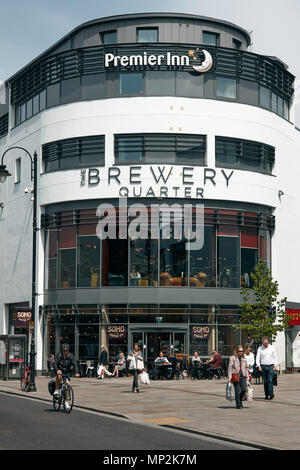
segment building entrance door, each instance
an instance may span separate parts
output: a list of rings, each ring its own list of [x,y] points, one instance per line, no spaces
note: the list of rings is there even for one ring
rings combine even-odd
[[[132,348],[135,343],[138,343],[143,354],[144,360],[149,370],[152,370],[154,361],[158,356],[160,351],[162,351],[164,355],[168,357],[172,351],[175,354],[183,354],[187,352],[187,331],[172,331],[161,328],[159,329],[149,329],[141,331],[131,331],[131,343],[130,348]]]

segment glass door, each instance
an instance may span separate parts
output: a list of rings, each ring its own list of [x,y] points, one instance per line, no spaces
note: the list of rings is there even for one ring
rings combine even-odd
[[[8,378],[16,379],[20,379],[24,370],[25,363],[26,359],[26,336],[24,335],[9,337],[8,342]]]
[[[186,350],[186,333],[184,332],[175,332],[171,335],[173,336],[172,341],[172,351],[173,349],[175,355],[178,354],[184,354]]]

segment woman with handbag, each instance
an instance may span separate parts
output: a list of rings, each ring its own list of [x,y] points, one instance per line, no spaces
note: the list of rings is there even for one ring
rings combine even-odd
[[[246,386],[248,374],[248,364],[245,356],[243,347],[239,345],[235,350],[229,361],[228,372],[228,381],[233,383],[234,388],[235,392],[236,408],[239,409],[243,408],[242,400],[244,395],[246,392]]]
[[[144,369],[143,357],[138,344],[136,343],[134,346],[133,350],[128,354],[129,366],[129,370],[133,375],[133,381],[132,392],[135,393],[133,392],[139,393],[138,376],[140,372]]]

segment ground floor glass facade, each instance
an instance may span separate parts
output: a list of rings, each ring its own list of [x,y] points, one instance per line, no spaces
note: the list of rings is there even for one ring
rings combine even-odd
[[[139,343],[146,362],[151,365],[161,349],[168,356],[173,350],[175,354],[187,354],[192,356],[196,350],[202,358],[207,358],[211,356],[212,350],[216,349],[223,356],[227,358],[231,355],[237,344],[243,344],[246,339],[246,333],[234,329],[233,325],[238,325],[240,320],[240,312],[237,306],[207,305],[187,305],[176,306],[162,305],[112,305],[43,307],[44,328],[45,362],[50,353],[58,353],[61,343],[67,342],[71,345],[71,350],[80,361],[98,361],[100,347],[103,343],[109,352],[109,361],[113,362],[119,352],[127,353],[135,342]]]

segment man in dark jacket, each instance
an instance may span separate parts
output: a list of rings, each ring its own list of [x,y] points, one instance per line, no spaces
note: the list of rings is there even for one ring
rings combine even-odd
[[[67,343],[63,343],[61,347],[61,352],[56,355],[55,360],[53,366],[56,377],[55,391],[54,395],[59,395],[59,386],[63,378],[66,377],[68,381],[70,381],[71,371],[73,367],[76,376],[78,377],[80,376],[77,362],[75,358],[71,352],[70,354],[70,347]]]
[[[108,357],[107,352],[104,347],[104,345],[101,345],[100,352],[99,361],[99,365],[107,366],[108,364]]]

